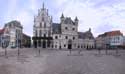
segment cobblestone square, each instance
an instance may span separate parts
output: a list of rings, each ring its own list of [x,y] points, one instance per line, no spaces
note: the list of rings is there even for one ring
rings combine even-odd
[[[70,55],[69,51],[59,50],[51,50],[41,49],[41,52],[39,56],[38,51],[39,50],[30,48],[31,49],[20,49],[20,56],[17,56],[17,50],[12,50],[14,51],[8,50],[7,54],[8,58],[7,59],[4,55],[4,51],[1,51],[0,56],[0,74],[125,74],[125,50],[119,50],[119,52],[120,56],[115,56],[115,51],[111,50],[107,52],[110,54],[106,55],[105,54],[105,50],[101,51],[101,54],[98,54],[98,51],[96,50],[89,51],[85,50],[78,54],[78,51],[72,51]]]

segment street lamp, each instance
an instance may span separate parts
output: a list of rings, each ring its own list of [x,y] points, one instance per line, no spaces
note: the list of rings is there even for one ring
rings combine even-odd
[[[9,44],[9,37],[7,36],[3,36],[3,41],[2,44],[4,49],[5,47],[5,55],[7,58],[7,48]]]
[[[19,44],[19,37],[17,33],[17,44],[18,52],[18,56],[20,56]]]

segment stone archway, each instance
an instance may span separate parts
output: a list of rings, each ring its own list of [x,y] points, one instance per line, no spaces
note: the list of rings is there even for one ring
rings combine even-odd
[[[72,40],[68,40],[68,49],[72,49]]]

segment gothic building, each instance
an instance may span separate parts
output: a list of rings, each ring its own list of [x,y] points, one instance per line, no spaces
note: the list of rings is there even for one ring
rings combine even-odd
[[[62,14],[60,18],[60,23],[53,23],[52,18],[52,16],[49,16],[48,11],[49,10],[44,7],[44,3],[42,8],[38,10],[38,15],[34,17],[33,35],[32,40],[33,38],[33,43],[34,47],[48,48],[49,50],[49,48],[58,49],[72,49],[79,48],[80,44],[81,45],[83,46],[82,48],[84,47],[83,43],[84,42],[78,42],[80,41],[79,39],[85,40],[83,39],[85,38],[79,38],[78,27],[78,23],[79,21],[77,17],[76,16],[74,20],[73,21],[70,17],[66,17]],[[86,35],[90,35],[90,38],[87,38],[90,39],[91,37],[91,39],[95,40],[94,39],[93,35],[88,34],[84,34]],[[84,36],[84,35],[82,32],[83,36]],[[89,33],[91,32],[90,30]]]

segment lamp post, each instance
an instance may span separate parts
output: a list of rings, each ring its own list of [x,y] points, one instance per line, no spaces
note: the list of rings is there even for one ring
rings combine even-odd
[[[19,44],[19,38],[17,34],[17,44],[18,52],[18,56],[20,56]]]
[[[106,51],[105,49],[106,56],[108,54],[109,44],[106,44]]]
[[[7,36],[3,36],[3,40],[2,45],[3,43],[3,48],[5,48],[5,57],[7,57],[7,47],[9,44],[9,37]]]

